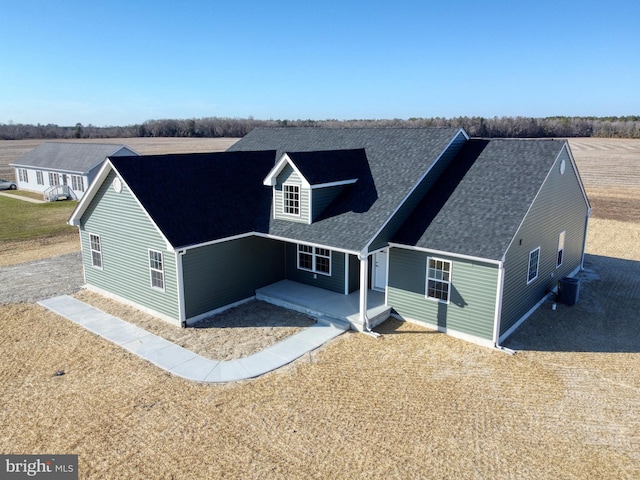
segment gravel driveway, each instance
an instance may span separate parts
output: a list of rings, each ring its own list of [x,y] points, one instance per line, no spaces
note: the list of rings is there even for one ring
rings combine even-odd
[[[51,297],[66,294],[72,294],[78,291],[84,282],[82,265],[80,252],[77,252],[21,264],[4,267],[0,267],[0,304],[15,303],[30,303]]]

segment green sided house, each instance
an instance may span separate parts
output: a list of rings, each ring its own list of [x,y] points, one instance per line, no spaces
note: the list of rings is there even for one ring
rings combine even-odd
[[[572,276],[581,268],[590,206],[566,140],[472,140],[462,129],[379,129],[267,128],[254,130],[224,153],[109,157],[69,221],[80,228],[86,287],[140,308],[178,325],[186,325],[255,297],[350,322],[354,329],[367,331],[391,315],[490,347],[497,346],[529,316],[563,277]],[[316,301],[312,310],[307,303],[311,297]]]

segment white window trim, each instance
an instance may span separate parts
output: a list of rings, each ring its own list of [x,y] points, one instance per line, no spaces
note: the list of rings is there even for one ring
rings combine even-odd
[[[71,179],[72,189],[76,191],[84,192],[85,191],[84,184],[84,180],[83,176],[75,175],[71,175]]]
[[[540,252],[541,248],[538,247],[530,251],[528,258],[527,267],[528,265],[527,272],[527,286],[533,282],[538,278],[539,274],[540,256]],[[536,251],[538,252],[535,272],[535,276],[532,278],[530,278],[531,272],[531,257]]]
[[[162,251],[152,249],[148,249],[147,260],[148,258],[149,274],[150,284],[151,288],[155,290],[164,292],[166,287],[166,281],[164,267],[165,266],[164,255]],[[159,269],[152,267],[151,260],[151,254],[152,252],[160,255],[162,269]],[[154,285],[153,282],[153,272],[158,272],[161,274],[162,282],[162,288]]]
[[[322,247],[317,247],[305,244],[297,244],[296,249],[297,263],[297,267],[299,270],[327,276],[332,276],[332,250]],[[300,265],[300,253],[303,253],[312,257],[312,269],[305,268]],[[317,257],[324,258],[328,259],[329,263],[329,272],[326,272],[317,270]],[[311,252],[301,252],[299,248],[302,246],[311,248]],[[316,253],[319,249],[328,251],[328,255],[323,255]]]
[[[451,299],[451,295],[452,287],[451,289],[452,279],[452,261],[441,258],[435,257],[427,257],[426,268],[425,298],[428,300],[438,302],[438,303],[449,304]],[[429,264],[431,260],[443,262],[449,264],[449,280],[444,280],[433,278],[429,276]],[[447,284],[447,301],[435,297],[429,296],[429,280],[442,283]]]
[[[22,182],[29,183],[28,174],[28,173],[27,169],[23,168],[19,168],[18,170],[19,176],[19,181]]]
[[[565,245],[566,235],[566,231],[562,231],[558,236],[558,246],[556,256],[556,269],[563,265],[564,261]],[[560,261],[557,260],[560,259]]]
[[[39,170],[37,170],[36,173],[36,183],[39,185],[44,185],[44,179],[43,172]]]
[[[302,209],[301,207],[302,193],[302,189],[299,184],[287,182],[282,184],[282,214],[287,216],[296,217],[300,218]],[[287,187],[294,187],[297,189],[298,199],[298,208],[297,206],[298,213],[291,213],[287,212],[287,198],[286,191]]]
[[[60,178],[59,174],[53,172],[49,172],[48,174],[50,187],[51,186],[57,186],[61,184],[60,182]]]
[[[102,249],[102,245],[101,236],[96,234],[89,233],[89,248],[91,255],[91,263],[92,267],[103,271],[104,266],[104,262]],[[98,240],[98,245],[101,250],[94,250],[93,246],[92,237],[96,237]],[[98,253],[100,260],[100,265],[96,265],[94,262],[94,253]]]

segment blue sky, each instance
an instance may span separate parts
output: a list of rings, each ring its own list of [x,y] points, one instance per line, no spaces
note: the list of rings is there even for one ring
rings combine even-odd
[[[128,125],[161,118],[250,117],[261,119],[355,119],[475,116],[601,116],[640,115],[640,3],[636,0],[584,1],[408,1],[303,1],[215,1],[111,0],[107,2],[0,0],[0,123]]]

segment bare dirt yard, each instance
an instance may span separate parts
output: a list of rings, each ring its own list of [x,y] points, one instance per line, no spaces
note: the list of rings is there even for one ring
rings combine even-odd
[[[282,369],[256,379],[225,385],[195,384],[170,375],[68,321],[31,303],[0,305],[0,451],[4,453],[78,453],[81,478],[385,478],[468,478],[595,479],[640,478],[640,223],[632,213],[640,198],[631,194],[618,205],[595,201],[578,304],[572,307],[543,305],[505,344],[518,352],[510,356],[409,324],[389,320],[379,327],[381,339],[349,332]],[[581,153],[579,145],[573,150],[589,193],[615,191],[608,178],[590,174],[599,165],[592,151]],[[640,153],[625,162],[609,151],[610,172],[627,169],[632,173],[623,179],[632,191],[640,186],[628,180],[640,170]]]

